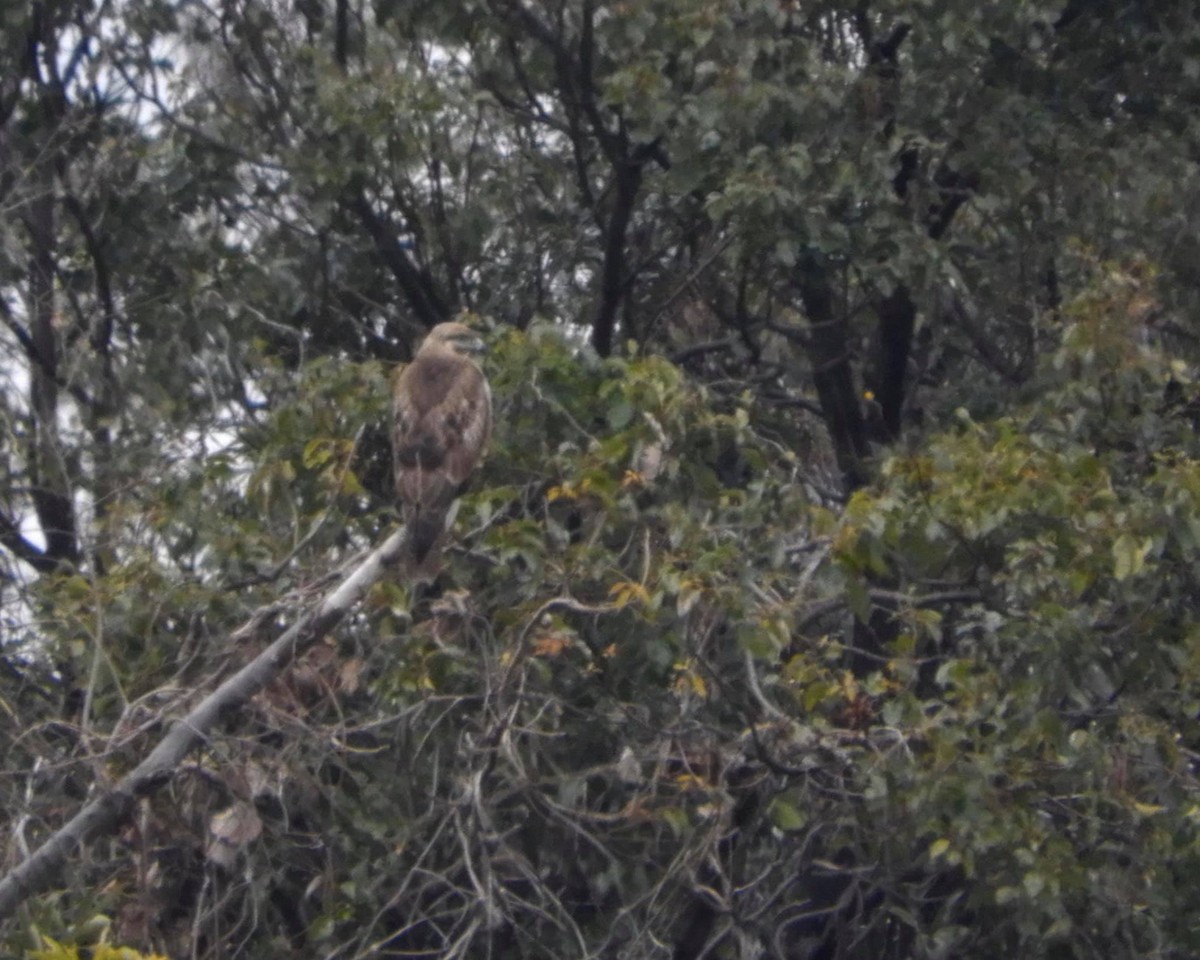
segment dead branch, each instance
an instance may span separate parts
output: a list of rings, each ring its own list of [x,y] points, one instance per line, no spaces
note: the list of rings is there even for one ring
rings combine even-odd
[[[243,706],[301,654],[340,622],[389,566],[395,563],[407,549],[407,531],[402,529],[392,534],[315,606],[256,657],[209,695],[184,718],[176,722],[154,750],[133,770],[112,787],[103,790],[45,842],[31,857],[0,880],[0,921],[8,917],[27,898],[47,887],[58,878],[72,854],[95,838],[112,830],[133,812],[137,798],[148,795],[168,783],[183,759],[206,740],[223,716]]]

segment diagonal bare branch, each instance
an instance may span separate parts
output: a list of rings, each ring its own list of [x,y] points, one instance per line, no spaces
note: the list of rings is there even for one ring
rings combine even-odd
[[[155,748],[138,766],[112,787],[100,793],[43,844],[29,859],[0,879],[0,920],[8,918],[25,899],[51,885],[77,849],[123,822],[133,812],[137,798],[152,793],[169,782],[182,760],[206,740],[223,716],[243,706],[302,653],[339,623],[390,565],[394,564],[407,550],[407,528],[393,533],[316,605],[257,656],[198,704],[187,716],[176,722]]]

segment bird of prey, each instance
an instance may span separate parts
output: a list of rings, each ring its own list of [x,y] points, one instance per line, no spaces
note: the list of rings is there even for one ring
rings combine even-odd
[[[491,393],[486,377],[470,355],[483,352],[484,344],[477,334],[460,322],[441,323],[428,333],[411,363],[402,369],[394,384],[393,452],[396,487],[404,521],[407,525],[412,577],[430,581],[437,573],[439,551],[435,551],[445,530],[448,512],[460,489],[484,455],[492,427]]]

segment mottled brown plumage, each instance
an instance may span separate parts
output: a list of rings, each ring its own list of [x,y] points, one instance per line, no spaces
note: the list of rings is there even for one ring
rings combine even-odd
[[[485,376],[469,355],[483,351],[483,343],[475,333],[460,323],[444,323],[432,328],[411,363],[403,369],[395,381],[393,447],[396,487],[405,523],[408,527],[415,576],[426,578],[436,571],[437,553],[434,549],[444,532],[447,513],[459,490],[481,460],[490,437],[492,421],[490,390]]]

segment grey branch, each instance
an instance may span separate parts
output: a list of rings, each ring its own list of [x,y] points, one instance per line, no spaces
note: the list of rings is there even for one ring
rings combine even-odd
[[[396,562],[407,548],[407,530],[399,529],[342,580],[340,584],[264,650],[195,707],[187,716],[176,722],[153,751],[130,774],[89,802],[23,863],[0,880],[0,921],[10,916],[26,898],[42,890],[60,876],[70,857],[81,847],[124,821],[133,812],[137,798],[148,795],[168,782],[183,759],[204,742],[223,717],[241,706],[282,672],[298,655],[330,631],[365,594],[387,566]]]

